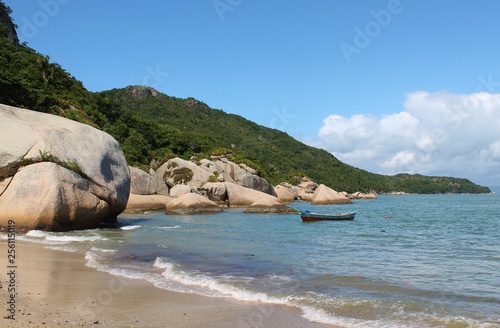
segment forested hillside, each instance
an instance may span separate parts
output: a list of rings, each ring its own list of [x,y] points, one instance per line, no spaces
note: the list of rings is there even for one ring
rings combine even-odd
[[[374,190],[378,192],[404,191],[414,193],[476,193],[489,192],[488,188],[479,186],[465,179],[402,174],[393,177],[375,174],[346,165],[326,151],[305,145],[283,132],[258,125],[242,117],[211,108],[207,104],[193,98],[183,99],[168,96],[150,88],[134,86],[97,93],[87,91],[81,82],[74,78],[59,65],[51,62],[49,57],[19,43],[15,30],[15,26],[10,19],[10,9],[0,1],[0,103],[58,115],[90,125],[108,132],[120,142],[130,165],[154,168],[176,155],[185,159],[208,157],[212,155],[228,155],[233,161],[246,163],[259,171],[261,175],[274,184],[285,181],[296,182],[301,176],[307,176],[319,183],[323,183],[335,189],[349,192]]]

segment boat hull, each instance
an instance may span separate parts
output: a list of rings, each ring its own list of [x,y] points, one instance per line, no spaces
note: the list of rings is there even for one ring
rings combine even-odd
[[[339,221],[354,220],[356,212],[351,212],[335,214],[331,215],[327,214],[312,213],[307,211],[301,213],[301,217],[303,221]]]

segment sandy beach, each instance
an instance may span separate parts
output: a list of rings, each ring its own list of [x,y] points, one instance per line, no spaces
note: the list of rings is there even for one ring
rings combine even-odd
[[[0,327],[66,327],[70,326],[87,327],[278,327],[332,327],[310,322],[301,317],[301,310],[290,307],[252,302],[241,302],[223,298],[214,298],[173,292],[157,288],[150,283],[141,280],[124,278],[97,271],[85,265],[84,254],[48,249],[16,242],[15,268],[9,268],[7,241],[3,240],[0,245],[0,254],[2,273],[1,277],[2,313]],[[11,286],[10,281],[15,281],[15,307],[8,304]],[[12,315],[16,320],[9,319]],[[9,312],[9,307],[15,310]]]

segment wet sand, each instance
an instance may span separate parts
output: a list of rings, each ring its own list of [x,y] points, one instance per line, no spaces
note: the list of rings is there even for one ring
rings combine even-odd
[[[297,308],[253,302],[242,302],[224,298],[216,298],[173,292],[157,288],[150,283],[142,280],[125,278],[98,271],[85,266],[84,254],[48,249],[16,242],[16,251],[15,268],[9,268],[7,241],[3,240],[0,242],[1,294],[1,327],[165,327],[239,327],[243,328],[256,327],[333,327],[328,325],[310,322],[301,317],[301,311]],[[14,320],[6,318],[12,314],[8,312],[10,270],[15,270],[14,280],[16,290]]]

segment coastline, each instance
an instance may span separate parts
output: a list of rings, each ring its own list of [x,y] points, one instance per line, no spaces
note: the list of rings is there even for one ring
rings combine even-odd
[[[149,282],[113,275],[93,269],[85,265],[84,254],[50,249],[17,241],[16,246],[16,276],[15,320],[4,318],[10,315],[7,308],[9,279],[7,257],[7,240],[1,240],[0,245],[2,274],[1,279],[2,310],[1,323],[10,327],[66,327],[71,326],[114,327],[276,327],[331,327],[333,326],[311,322],[302,317],[299,309],[287,306],[238,301],[225,298],[217,298],[174,292],[158,288]]]

